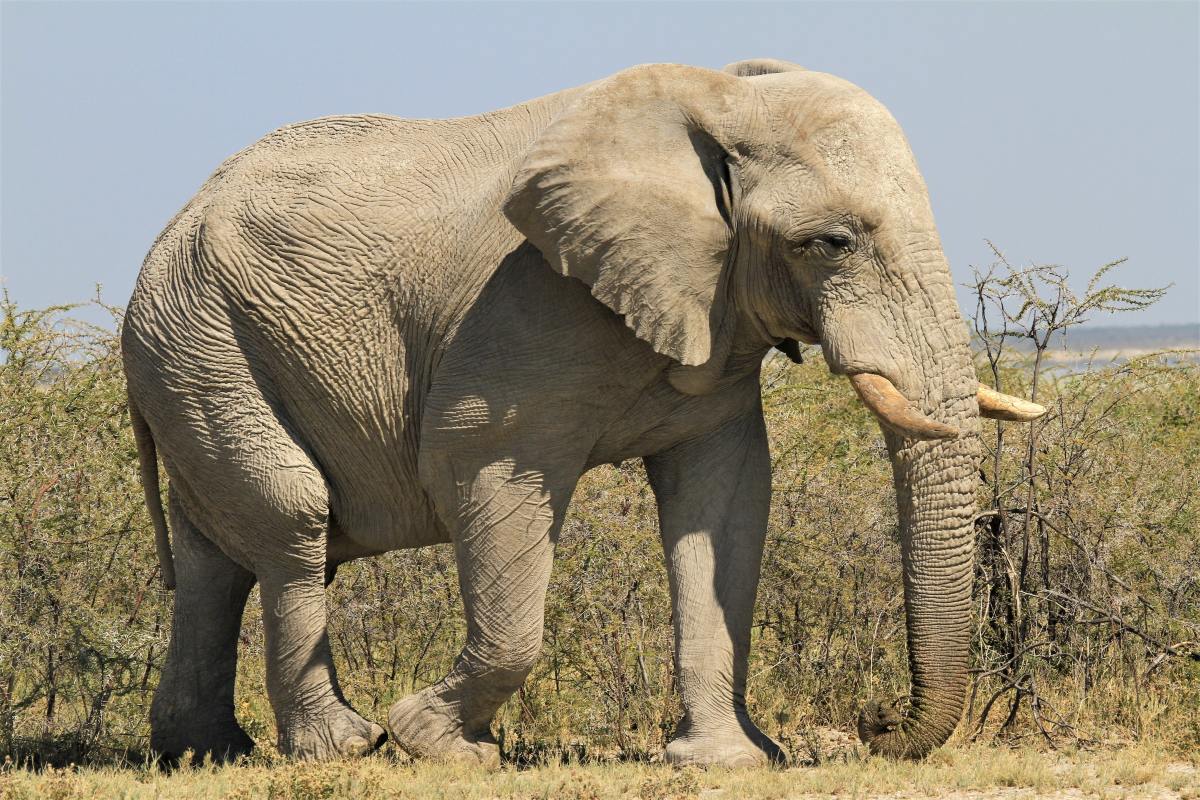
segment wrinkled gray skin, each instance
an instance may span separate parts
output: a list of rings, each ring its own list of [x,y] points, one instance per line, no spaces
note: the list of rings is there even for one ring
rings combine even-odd
[[[657,498],[674,610],[678,680],[686,713],[665,755],[674,763],[748,764],[780,759],[781,751],[749,718],[744,698],[750,629],[770,498],[769,458],[759,395],[759,366],[771,346],[789,340],[820,343],[831,371],[883,375],[923,414],[962,433],[958,438],[925,441],[885,430],[898,495],[913,690],[906,717],[870,704],[859,727],[874,752],[917,758],[946,740],[959,719],[967,676],[973,482],[979,411],[967,339],[921,176],[897,123],[877,101],[844,80],[778,62],[754,61],[717,71],[668,64],[631,68],[608,79],[477,117],[440,121],[371,116],[331,117],[282,128],[226,162],[158,238],[145,262],[125,318],[123,353],[152,510],[159,518],[154,445],[168,472],[177,587],[170,653],[150,712],[155,750],[233,756],[252,748],[232,711],[236,648],[242,609],[254,580],[262,586],[268,683],[282,753],[307,759],[366,752],[383,742],[384,730],[351,709],[338,687],[327,634],[324,587],[338,563],[391,550],[454,542],[468,627],[466,646],[444,680],[393,705],[386,723],[398,744],[413,755],[497,761],[489,720],[528,675],[542,644],[543,606],[554,546],[577,479],[593,466],[641,456]]]

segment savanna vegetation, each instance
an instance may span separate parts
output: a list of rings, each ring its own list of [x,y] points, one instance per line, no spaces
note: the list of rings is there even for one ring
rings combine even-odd
[[[370,790],[409,796],[692,796],[718,785],[733,793],[882,792],[898,783],[924,793],[1002,786],[1163,786],[1165,791],[1194,792],[1200,735],[1200,372],[1193,353],[1154,354],[1070,372],[1042,361],[1064,332],[1101,313],[1148,305],[1157,294],[1108,288],[1105,270],[1078,296],[1054,267],[1015,269],[1001,259],[978,278],[975,323],[981,380],[1047,405],[1051,413],[1030,427],[985,422],[980,466],[973,683],[965,716],[951,744],[922,765],[896,765],[862,756],[852,737],[858,708],[866,697],[891,696],[901,705],[908,680],[902,591],[891,473],[877,426],[844,380],[829,375],[817,349],[801,367],[772,357],[761,377],[775,468],[772,518],[757,611],[749,696],[752,714],[809,770],[738,775],[673,771],[652,763],[676,722],[669,601],[653,499],[638,462],[596,469],[582,481],[559,545],[539,666],[495,722],[508,764],[500,776],[477,776],[441,766],[408,766],[392,751],[353,765],[285,765],[273,755],[274,728],[264,685],[261,620],[253,598],[244,623],[238,687],[239,720],[261,746],[249,765],[162,775],[145,764],[149,708],[170,627],[170,596],[160,585],[149,520],[143,507],[114,327],[71,322],[71,307],[28,310],[4,299],[0,327],[0,673],[0,789],[14,797],[56,795],[342,797]],[[346,695],[365,716],[382,720],[390,703],[442,676],[464,640],[454,563],[448,546],[393,554],[344,566],[328,593],[335,656]]]

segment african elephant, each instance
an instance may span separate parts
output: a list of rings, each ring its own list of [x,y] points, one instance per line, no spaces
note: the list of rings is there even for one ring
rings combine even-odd
[[[714,70],[666,64],[633,67],[600,81],[480,116],[438,121],[367,115],[324,118],[283,127],[225,162],[159,236],[144,263],[125,318],[122,343],[133,425],[164,578],[175,590],[171,646],[151,711],[153,749],[230,757],[253,746],[234,718],[233,697],[237,637],[247,593],[258,580],[265,612],[267,683],[282,752],[303,759],[369,752],[386,732],[351,709],[338,687],[327,634],[324,588],[339,563],[400,548],[453,542],[467,624],[467,640],[449,675],[391,707],[387,725],[397,744],[414,756],[498,760],[489,721],[530,672],[542,644],[543,608],[554,545],[578,477],[596,465],[641,457],[656,495],[674,612],[676,666],[685,714],[665,754],[672,763],[754,764],[782,759],[781,749],[750,721],[744,697],[750,630],[768,514],[771,475],[759,390],[759,368],[772,345],[794,353],[797,341],[820,344],[830,370],[848,378],[881,425],[895,470],[913,691],[907,716],[869,704],[859,727],[872,752],[919,758],[948,738],[960,715],[967,677],[974,484],[980,414],[1029,420],[1038,406],[980,390],[924,184],[899,126],[879,102],[845,80],[778,61],[756,60]],[[171,540],[159,497],[158,454],[170,479]]]

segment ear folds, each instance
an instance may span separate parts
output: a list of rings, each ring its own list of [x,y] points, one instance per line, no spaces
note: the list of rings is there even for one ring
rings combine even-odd
[[[512,224],[536,246],[554,269],[588,284],[594,297],[625,318],[626,324],[657,351],[687,365],[705,364],[713,353],[723,311],[722,271],[732,241],[723,137],[725,121],[744,88],[736,78],[709,70],[671,65],[653,65],[629,69],[590,89],[544,131],[524,159],[503,208]]]

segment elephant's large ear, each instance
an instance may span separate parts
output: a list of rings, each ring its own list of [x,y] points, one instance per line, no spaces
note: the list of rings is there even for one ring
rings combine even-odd
[[[797,71],[806,71],[806,68],[791,62],[775,59],[759,58],[745,60],[732,63],[725,66],[722,71],[739,77],[747,77]]]
[[[729,177],[723,127],[747,89],[739,80],[715,71],[672,65],[652,65],[628,69],[588,90],[541,134],[527,153],[503,207],[514,226],[536,246],[555,270],[585,282],[597,299],[625,318],[626,324],[655,350],[686,365],[704,365],[713,356],[722,313],[722,271],[731,243]]]

